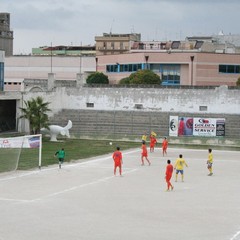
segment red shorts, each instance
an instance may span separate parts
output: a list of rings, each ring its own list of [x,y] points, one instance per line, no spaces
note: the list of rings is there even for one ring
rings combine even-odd
[[[172,176],[173,175],[166,175],[166,181],[170,181],[170,180]]]
[[[142,153],[142,157],[147,157],[149,155],[146,153]]]
[[[119,161],[115,161],[114,165],[116,166],[114,167],[120,167],[121,166],[121,162]]]

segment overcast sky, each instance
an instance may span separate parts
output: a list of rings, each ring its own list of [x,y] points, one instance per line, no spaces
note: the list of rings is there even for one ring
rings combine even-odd
[[[26,54],[31,53],[32,48],[41,46],[60,45],[95,45],[94,36],[101,36],[103,32],[121,33],[141,33],[143,40],[183,40],[187,36],[201,35],[206,36],[219,33],[221,30],[226,34],[240,34],[239,20],[240,0],[84,0],[0,0],[0,12],[7,12],[11,14],[11,28],[14,32],[14,54]]]

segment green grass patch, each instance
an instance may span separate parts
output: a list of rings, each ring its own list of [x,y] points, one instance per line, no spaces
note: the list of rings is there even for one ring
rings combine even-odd
[[[137,142],[116,141],[112,141],[112,145],[110,145],[108,140],[95,140],[73,139],[61,139],[57,142],[50,142],[48,138],[43,138],[42,159],[41,167],[47,166],[58,163],[58,159],[54,155],[57,150],[64,148],[66,153],[65,162],[69,162],[77,160],[83,161],[88,158],[112,153],[114,152],[118,145],[122,150],[126,150],[132,148],[141,148],[141,141]],[[21,149],[21,153],[19,149],[6,149],[0,148],[0,172],[4,172],[11,171],[15,170],[19,154],[20,154],[18,168],[18,170],[25,170],[37,168],[39,164],[38,161],[39,152],[38,149]],[[169,147],[189,148],[196,149],[206,149],[210,148],[218,150],[235,150],[239,151],[240,149],[239,147],[233,147],[225,146],[217,145],[219,146],[202,145],[180,144],[169,144]],[[161,143],[157,143],[157,147],[161,147]]]
[[[16,170],[17,166],[17,160],[19,156],[20,152],[20,149],[14,149],[0,148],[0,172],[5,172],[12,171]]]
[[[76,160],[80,160],[88,158],[102,155],[110,153],[113,153],[118,145],[122,150],[126,150],[132,148],[141,147],[141,142],[112,142],[112,145],[109,144],[109,141],[98,140],[66,139],[59,140],[58,142],[52,142],[43,138],[42,157],[42,166],[46,166],[58,163],[58,159],[54,155],[57,150],[64,148],[66,153],[65,162],[68,162]],[[38,149],[22,149],[19,161],[18,170],[25,170],[38,167]]]

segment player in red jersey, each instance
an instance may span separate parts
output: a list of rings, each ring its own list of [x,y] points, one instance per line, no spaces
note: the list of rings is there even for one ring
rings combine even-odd
[[[164,139],[162,143],[162,151],[163,157],[165,153],[167,155],[168,142],[166,137],[164,137]]]
[[[155,145],[157,142],[157,140],[155,136],[154,135],[150,135],[150,152],[154,152]]]
[[[148,158],[147,146],[146,145],[144,141],[142,144],[142,149],[141,158],[142,164],[140,165],[144,165],[144,157],[146,159],[150,167],[151,164]]]
[[[171,189],[172,191],[174,187],[173,186],[170,181],[172,176],[173,170],[173,165],[172,165],[170,160],[167,160],[167,164],[166,169],[165,177],[167,185],[167,187],[166,191],[169,191],[171,187]]]
[[[119,173],[121,177],[122,175],[122,166],[123,162],[122,161],[122,153],[120,151],[120,147],[117,147],[115,152],[114,152],[112,157],[114,161],[114,175],[116,175],[116,170],[118,166],[119,169]]]

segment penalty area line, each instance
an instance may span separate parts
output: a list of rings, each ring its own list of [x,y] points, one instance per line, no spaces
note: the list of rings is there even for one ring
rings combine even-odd
[[[31,200],[28,202],[32,202],[39,201],[45,198],[50,198],[56,196],[72,191],[82,188],[97,184],[108,181],[111,179],[115,178],[117,176],[111,176],[107,177],[101,178],[91,182],[83,184],[76,186],[71,187],[58,192],[57,192],[44,196],[43,197]],[[137,168],[128,171],[124,171],[123,173],[124,175],[129,174],[138,170]]]
[[[239,231],[235,233],[232,238],[229,239],[231,240],[239,240],[240,238],[240,231]],[[239,238],[238,239],[238,237],[239,237]]]
[[[16,199],[4,198],[0,198],[0,201],[12,202],[25,203],[30,203],[40,201],[46,198],[50,198],[56,196],[76,190],[82,188],[108,181],[111,179],[115,178],[117,176],[111,176],[107,177],[101,178],[91,182],[83,184],[76,186],[71,187],[58,192],[53,193],[42,197],[41,198],[31,199],[30,200],[24,199]],[[138,170],[137,167],[136,169],[132,169],[127,171],[124,171],[123,174],[125,175],[129,174]]]

